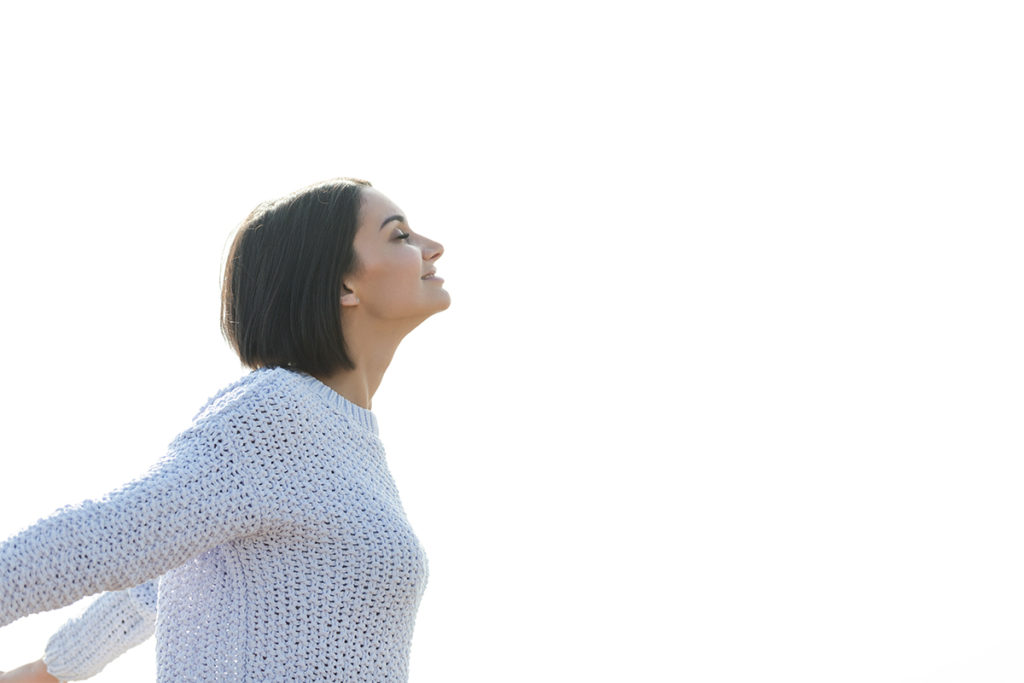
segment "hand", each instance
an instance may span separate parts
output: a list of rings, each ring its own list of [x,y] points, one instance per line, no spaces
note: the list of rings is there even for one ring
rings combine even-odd
[[[42,659],[37,661],[23,666],[8,672],[0,672],[0,683],[59,683],[60,680],[50,675]]]

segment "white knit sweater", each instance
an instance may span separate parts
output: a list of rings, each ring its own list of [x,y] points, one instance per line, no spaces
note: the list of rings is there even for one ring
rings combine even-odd
[[[0,627],[28,614],[61,607],[89,595],[106,591],[78,618],[70,620],[49,642],[44,659],[52,675],[67,681],[92,676],[118,655],[156,633],[158,681],[406,681],[414,620],[427,578],[427,559],[406,518],[386,462],[373,413],[354,404],[310,376],[282,368],[256,370],[214,396],[147,474],[100,499],[63,508],[0,544]]]

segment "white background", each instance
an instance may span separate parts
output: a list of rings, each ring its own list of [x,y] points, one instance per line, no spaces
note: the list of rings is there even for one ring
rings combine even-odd
[[[412,683],[502,681],[1000,682],[1024,680],[1024,534],[1022,252],[1022,25],[1011,2],[640,2],[206,3],[7,3],[0,12],[0,181],[3,392],[0,539],[65,505],[96,497],[145,471],[208,396],[243,373],[217,329],[220,267],[231,231],[257,203],[340,174],[366,178],[403,208],[415,229],[446,245],[438,267],[454,303],[406,338],[372,404],[406,508],[432,562],[412,650]],[[0,631],[0,670],[37,659],[50,634],[86,602],[20,620]],[[112,663],[95,681],[154,680],[153,639]]]

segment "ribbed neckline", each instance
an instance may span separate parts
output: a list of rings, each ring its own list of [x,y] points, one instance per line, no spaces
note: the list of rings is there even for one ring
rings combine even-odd
[[[375,435],[379,435],[377,421],[373,412],[353,403],[314,377],[303,372],[284,368],[280,368],[297,378],[298,383],[320,398],[332,408],[343,415],[349,418]]]

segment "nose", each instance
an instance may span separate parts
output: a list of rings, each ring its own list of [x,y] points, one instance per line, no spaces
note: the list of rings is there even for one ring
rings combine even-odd
[[[431,240],[428,238],[424,238],[425,243],[423,249],[424,260],[429,261],[437,260],[444,252],[444,246],[438,242]]]

